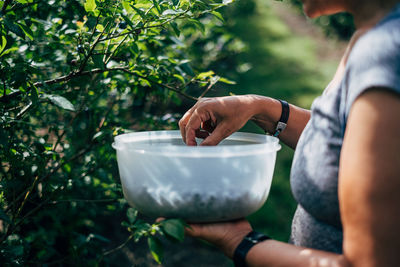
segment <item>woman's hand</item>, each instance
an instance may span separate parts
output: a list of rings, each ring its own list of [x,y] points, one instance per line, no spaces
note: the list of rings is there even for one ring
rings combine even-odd
[[[185,114],[179,122],[179,125],[184,142],[188,145],[196,145],[195,137],[206,139],[200,145],[216,145],[225,138],[241,128],[254,114],[254,104],[255,96],[247,95],[241,96],[232,96],[212,98],[202,98],[189,110]]]
[[[248,233],[252,231],[252,228],[247,220],[241,219],[241,220],[226,222],[206,224],[190,224],[190,227],[186,228],[186,234],[193,237],[202,239],[215,245],[223,251],[228,257],[232,258],[234,251],[239,244]]]

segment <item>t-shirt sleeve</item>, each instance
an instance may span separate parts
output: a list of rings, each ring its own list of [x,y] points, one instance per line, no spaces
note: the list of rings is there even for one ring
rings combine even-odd
[[[371,88],[382,87],[389,90],[392,90],[400,94],[400,18],[396,19],[379,26],[371,30],[358,40],[352,50],[347,63],[345,76],[343,80],[343,86],[346,88],[344,97],[345,99],[344,113],[346,122],[351,107],[356,98],[365,91]]]

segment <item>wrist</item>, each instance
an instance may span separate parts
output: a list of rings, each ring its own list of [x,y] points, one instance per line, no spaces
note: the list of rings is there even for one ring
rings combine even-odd
[[[274,133],[276,125],[281,115],[282,110],[280,101],[269,97],[261,96],[254,96],[254,100],[253,115],[250,119],[262,128],[269,133]]]
[[[236,249],[238,246],[246,236],[248,234],[253,230],[249,229],[247,230],[241,231],[236,233],[231,237],[225,240],[221,246],[220,246],[225,255],[230,258],[233,258],[234,253]]]
[[[236,267],[245,267],[247,266],[246,259],[247,255],[252,248],[256,245],[263,241],[271,239],[270,237],[261,233],[254,231],[252,231],[248,234],[247,234],[239,244],[235,250],[233,255],[233,259],[235,266]]]

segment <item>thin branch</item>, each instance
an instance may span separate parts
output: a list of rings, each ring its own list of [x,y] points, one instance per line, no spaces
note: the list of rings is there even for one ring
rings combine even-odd
[[[22,118],[24,114],[26,114],[28,110],[32,108],[33,106],[33,104],[31,100],[28,105],[27,105],[16,115],[15,119],[18,120]]]
[[[97,16],[96,21],[96,22],[92,30],[92,32],[90,36],[88,41],[89,43],[91,42],[96,30],[97,24],[98,26],[99,20],[102,12],[101,10]]]
[[[82,72],[86,66],[87,62],[92,54],[95,48],[100,41],[101,37],[104,33],[108,25],[108,23],[104,26],[103,30],[98,36],[91,47],[87,55],[85,55],[85,57],[79,69],[78,73]]]
[[[0,239],[0,244],[4,241],[6,237],[10,235],[18,225],[20,225],[25,219],[38,210],[44,205],[48,203],[50,200],[46,200],[30,211],[16,223],[16,220],[25,204],[28,200],[28,198],[37,183],[47,179],[56,172],[62,167],[66,164],[79,158],[85,154],[90,151],[94,143],[92,141],[89,146],[79,152],[70,158],[64,161],[50,170],[48,174],[42,177],[36,177],[33,183],[26,193],[20,195],[12,204],[17,202],[25,194],[25,198],[17,211],[17,215],[13,217],[13,221],[8,227],[5,235]],[[97,202],[115,201],[119,199],[108,199],[106,200],[65,200],[63,201],[76,201]],[[113,101],[106,113],[103,119],[107,117],[114,105],[115,105],[116,101]],[[100,131],[104,124],[104,120],[99,126],[96,132]],[[12,205],[7,208],[6,213],[10,209]],[[50,203],[55,205],[57,201]],[[74,116],[76,117],[79,112]],[[74,118],[69,122],[71,123]],[[61,200],[58,202],[62,202],[63,200]],[[63,134],[66,132],[64,130]]]
[[[18,209],[18,210],[15,216],[13,216],[13,220],[18,217],[22,210],[28,199],[30,194],[31,194],[39,179],[39,176],[36,176],[32,184],[25,195],[25,197],[22,203]]]
[[[127,70],[129,69],[122,68],[121,70],[132,75],[143,79],[148,81],[153,84],[160,86],[175,92],[184,96],[189,99],[196,101],[198,101],[198,98],[192,96],[187,94],[180,89],[164,84],[157,82],[144,76],[134,72]]]
[[[120,42],[117,46],[112,52],[108,58],[104,63],[105,67],[111,59],[112,57],[122,44],[123,43],[124,43],[128,36],[127,34]]]
[[[38,82],[34,84],[36,87],[40,87],[44,85],[48,85],[58,83],[65,82],[77,77],[82,76],[89,75],[106,72],[109,71],[122,71],[128,73],[132,75],[148,81],[153,84],[160,86],[173,91],[186,97],[189,99],[197,101],[199,99],[197,98],[189,95],[179,89],[176,88],[169,85],[160,83],[152,80],[147,77],[131,71],[129,71],[127,67],[117,67],[113,68],[99,69],[88,70],[90,71],[74,72],[67,74],[69,75],[61,76],[61,77],[46,81],[42,82]]]
[[[99,261],[100,261],[104,258],[103,257],[113,253],[121,249],[126,246],[129,241],[133,239],[134,235],[132,233],[123,243],[116,247],[112,249],[108,250],[104,252],[103,253]]]
[[[98,69],[93,69],[88,71],[76,72],[71,72],[68,74],[64,76],[59,77],[51,80],[49,80],[42,82],[38,82],[34,83],[34,86],[39,87],[43,86],[44,85],[49,85],[64,82],[66,82],[74,78],[82,76],[89,75],[106,72],[107,71],[114,70],[112,69],[102,69],[96,68]]]
[[[204,97],[209,90],[220,80],[220,77],[218,76],[216,76],[215,79],[211,79],[209,86],[207,87],[199,97],[199,99]]]
[[[116,38],[127,35],[131,34],[135,34],[138,30],[143,30],[153,28],[161,27],[168,23],[177,19],[181,17],[186,14],[189,10],[190,9],[188,9],[183,12],[173,17],[168,19],[161,23],[154,25],[139,27],[135,28],[130,31],[125,32],[114,35],[108,36],[102,39],[100,39],[100,42]]]
[[[0,102],[6,103],[10,101],[10,100],[15,98],[23,93],[22,91],[17,91],[7,94],[2,94],[4,95],[0,98]]]
[[[76,202],[93,203],[104,203],[120,201],[120,199],[118,198],[116,199],[63,199],[54,201],[50,201],[49,204],[56,204],[68,202]]]

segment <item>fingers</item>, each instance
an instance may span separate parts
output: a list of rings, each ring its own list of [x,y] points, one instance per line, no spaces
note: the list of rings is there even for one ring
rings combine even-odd
[[[165,220],[165,218],[163,217],[158,217],[156,220],[157,223],[159,223]]]
[[[216,127],[217,122],[216,115],[214,114],[221,104],[221,103],[211,99],[202,99],[197,102],[191,109],[187,111],[179,122],[179,126],[180,130],[183,140],[187,145],[192,146],[197,146],[196,137],[205,139],[204,140],[201,145],[208,145],[206,146],[216,145],[222,140],[230,135],[233,132],[228,124],[221,123]]]
[[[186,143],[186,126],[191,116],[192,116],[193,110],[196,107],[194,106],[186,112],[179,122],[179,126],[181,134],[182,137],[184,142]]]
[[[185,235],[193,237],[199,237],[200,235],[200,233],[201,225],[195,224],[190,224],[186,227],[185,228]]]
[[[203,146],[211,146],[218,145],[220,142],[231,134],[232,134],[232,131],[227,124],[222,122],[223,123],[218,124],[216,128],[213,131],[201,144]]]
[[[187,145],[192,146],[196,146],[197,144],[195,139],[196,137],[196,133],[200,128],[202,122],[208,120],[209,118],[208,116],[200,113],[201,111],[199,113],[199,109],[196,109],[192,114],[185,128],[185,140]]]

